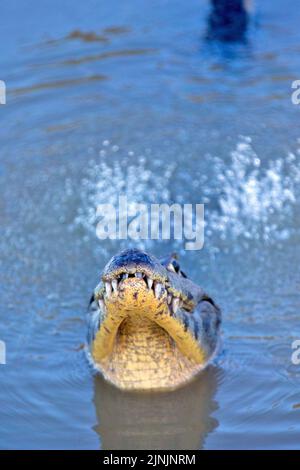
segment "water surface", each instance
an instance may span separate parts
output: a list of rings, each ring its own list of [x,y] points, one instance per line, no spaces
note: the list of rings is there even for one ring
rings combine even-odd
[[[299,13],[293,0],[257,2],[246,43],[230,45],[212,44],[205,40],[209,3],[202,1],[100,2],[95,0],[77,1],[2,1],[0,78],[7,82],[7,104],[0,107],[0,221],[0,338],[7,344],[7,365],[0,365],[0,448],[47,448],[86,449],[141,448],[300,448],[300,367],[291,363],[291,341],[299,339],[300,275],[299,227],[300,159],[299,110],[290,100],[292,81],[300,78]],[[88,300],[105,262],[127,243],[97,240],[95,210],[98,203],[116,202],[119,194],[126,194],[129,200],[140,202],[205,203],[206,228],[204,250],[186,253],[181,242],[142,242],[137,244],[158,255],[178,250],[184,270],[215,297],[223,311],[223,353],[194,383],[171,394],[129,394],[116,390],[91,373],[83,353],[86,330],[85,313]]]

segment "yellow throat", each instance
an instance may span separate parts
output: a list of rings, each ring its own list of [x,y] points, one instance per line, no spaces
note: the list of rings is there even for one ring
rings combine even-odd
[[[128,278],[122,282],[121,286],[117,293],[113,293],[106,305],[106,313],[105,318],[95,338],[92,349],[93,359],[105,378],[120,388],[129,390],[140,389],[172,389],[189,381],[203,366],[206,360],[205,353],[193,339],[189,333],[184,331],[177,322],[170,314],[165,293],[161,298],[157,299],[151,290],[147,288],[143,280],[136,278]]]

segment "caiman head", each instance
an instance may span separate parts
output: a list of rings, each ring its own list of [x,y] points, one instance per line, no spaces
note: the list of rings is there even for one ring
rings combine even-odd
[[[103,270],[100,284],[96,288],[91,300],[91,311],[89,315],[89,330],[88,339],[91,357],[95,366],[107,380],[122,389],[173,389],[191,380],[196,373],[203,369],[215,353],[218,343],[221,318],[220,310],[209,296],[199,287],[187,278],[180,268],[174,255],[161,260],[137,249],[128,249],[113,257]]]

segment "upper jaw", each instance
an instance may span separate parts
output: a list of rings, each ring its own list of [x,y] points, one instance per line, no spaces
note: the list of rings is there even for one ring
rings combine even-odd
[[[119,268],[108,271],[105,271],[102,277],[103,282],[110,281],[121,278],[125,274],[134,277],[138,273],[142,273],[143,277],[147,277],[153,280],[159,281],[164,284],[168,277],[166,273],[152,269],[152,267],[148,265],[140,265],[130,264],[128,265],[124,265],[119,267]]]
[[[157,274],[155,275],[148,269],[137,270],[134,266],[125,270],[123,269],[118,272],[111,273],[102,277],[103,284],[96,294],[96,299],[101,310],[105,312],[106,310],[106,304],[119,296],[121,292],[125,290],[127,286],[134,284],[134,289],[146,289],[158,300],[163,300],[168,305],[170,314],[172,315],[176,313],[178,309],[183,307],[184,300],[179,292],[174,292],[167,283],[167,280]]]

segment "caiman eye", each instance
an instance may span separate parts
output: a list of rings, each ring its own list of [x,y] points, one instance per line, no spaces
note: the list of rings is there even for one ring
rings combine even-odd
[[[167,266],[167,270],[171,272],[176,272],[175,269],[174,265],[171,263],[170,262]]]
[[[180,273],[180,267],[179,263],[175,260],[174,261],[173,259],[172,264],[176,273]]]
[[[180,270],[180,266],[178,262],[175,260],[174,260],[168,264],[167,267],[167,271],[168,269],[171,273],[172,272],[176,273],[185,278],[187,278],[186,274]]]

